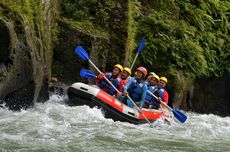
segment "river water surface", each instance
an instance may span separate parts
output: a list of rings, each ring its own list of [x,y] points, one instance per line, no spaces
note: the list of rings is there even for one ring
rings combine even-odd
[[[147,151],[165,152],[169,151],[190,152],[208,152],[213,151],[217,152],[230,151],[230,117],[223,118],[212,114],[206,115],[194,113],[185,113],[189,118],[184,124],[174,121],[169,125],[161,121],[155,123],[153,128],[149,128],[149,124],[137,125],[121,122],[115,122],[110,119],[105,119],[101,111],[95,108],[91,109],[87,106],[71,107],[64,104],[65,97],[61,97],[57,95],[53,95],[47,103],[38,103],[32,108],[28,110],[19,112],[13,112],[6,109],[0,109],[0,151],[16,151],[27,152],[31,151],[42,152],[60,151],[86,152],[119,151],[134,152]]]

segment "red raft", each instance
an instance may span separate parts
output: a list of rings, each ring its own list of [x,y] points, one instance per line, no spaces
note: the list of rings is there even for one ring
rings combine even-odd
[[[111,118],[115,121],[129,122],[131,123],[138,124],[147,123],[143,115],[144,114],[150,122],[154,122],[156,120],[162,118],[160,117],[165,117],[164,113],[160,110],[152,109],[147,109],[143,108],[142,111],[143,114],[139,113],[137,109],[131,108],[121,102],[117,99],[100,89],[95,86],[92,86],[79,82],[73,84],[69,87],[67,92],[69,100],[66,102],[71,106],[76,106],[87,105],[91,107],[91,108],[97,106],[98,108],[102,108],[104,112],[106,118]]]

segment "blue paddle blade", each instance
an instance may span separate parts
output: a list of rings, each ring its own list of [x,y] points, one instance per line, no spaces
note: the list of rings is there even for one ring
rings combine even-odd
[[[89,60],[89,58],[88,53],[84,50],[82,46],[77,46],[75,50],[75,53],[79,56],[84,60]]]
[[[144,46],[146,40],[147,39],[143,38],[140,43],[137,50],[137,53],[140,53],[142,50]]]
[[[176,118],[182,123],[183,123],[187,120],[187,116],[180,112],[181,111],[172,110],[173,113]]]
[[[89,70],[83,68],[83,69],[80,70],[80,76],[86,78],[96,78],[96,75],[92,72]]]

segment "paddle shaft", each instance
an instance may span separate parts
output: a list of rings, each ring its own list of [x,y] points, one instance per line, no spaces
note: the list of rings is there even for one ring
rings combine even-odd
[[[140,53],[137,53],[131,66],[131,70],[133,68],[134,64],[135,63],[137,58],[139,54]]]
[[[131,71],[133,67],[135,62],[136,62],[136,60],[138,56],[142,50],[144,46],[146,40],[143,38],[140,43],[137,50],[137,53],[131,66]]]
[[[103,78],[115,89],[119,94],[121,92],[112,84],[110,80],[109,81],[107,77],[105,77],[105,76],[96,66],[89,58],[88,60],[93,67],[101,74],[103,74]]]
[[[152,128],[152,125],[150,121],[149,121],[145,115],[134,102],[128,94],[127,95],[127,96],[132,103],[143,116],[145,119],[150,125]]]
[[[150,91],[148,89],[147,92],[155,98],[157,99],[159,98]],[[171,110],[174,110],[164,102],[161,100],[160,101],[161,103],[165,105],[165,106]]]

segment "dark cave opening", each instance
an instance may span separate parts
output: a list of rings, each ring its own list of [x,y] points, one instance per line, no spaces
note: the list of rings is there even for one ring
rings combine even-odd
[[[0,20],[0,76],[4,73],[9,65],[10,64],[12,64],[12,60],[10,58],[10,46],[9,48],[10,42],[10,37],[8,29],[2,20],[1,22]]]

